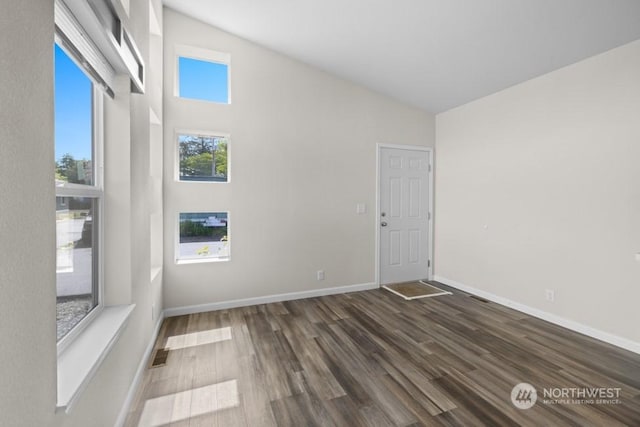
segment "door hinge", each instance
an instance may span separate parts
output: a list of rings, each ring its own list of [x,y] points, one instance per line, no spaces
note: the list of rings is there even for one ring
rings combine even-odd
[[[428,220],[431,220],[431,212],[428,212]]]
[[[428,166],[428,171],[431,172],[432,171],[432,167],[430,163]]]
[[[431,267],[431,260],[428,260],[428,267]]]

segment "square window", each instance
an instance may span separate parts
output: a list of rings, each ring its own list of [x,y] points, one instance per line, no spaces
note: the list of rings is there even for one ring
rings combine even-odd
[[[178,134],[179,166],[179,181],[228,182],[228,142],[227,138],[219,136],[211,136],[188,134]]]
[[[177,260],[223,260],[229,258],[229,247],[230,241],[228,231],[228,212],[192,212],[192,213],[179,213],[179,238],[177,252]]]
[[[226,104],[229,104],[229,81],[228,70],[229,66],[225,63],[180,56],[178,58],[178,96],[182,98],[186,98]]]

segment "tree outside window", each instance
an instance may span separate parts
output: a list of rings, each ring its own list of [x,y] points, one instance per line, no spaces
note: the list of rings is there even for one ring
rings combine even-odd
[[[179,148],[179,179],[182,181],[195,181],[228,182],[228,143],[226,138],[217,136],[210,136],[181,134],[178,136]]]

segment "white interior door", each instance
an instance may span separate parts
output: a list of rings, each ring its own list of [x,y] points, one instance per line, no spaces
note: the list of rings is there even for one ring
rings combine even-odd
[[[379,216],[379,251],[380,285],[428,278],[429,262],[429,228],[430,194],[429,175],[430,151],[380,147],[379,160]]]

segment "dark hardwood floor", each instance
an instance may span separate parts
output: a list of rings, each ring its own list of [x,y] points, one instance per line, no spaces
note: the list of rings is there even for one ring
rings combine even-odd
[[[130,426],[420,426],[500,426],[504,425],[559,426],[640,426],[640,356],[489,302],[484,302],[437,283],[454,295],[407,301],[382,289],[378,290],[232,309],[165,319],[155,348],[169,348],[166,365],[148,369],[125,425]],[[543,389],[608,387],[622,389],[616,403],[544,404]],[[531,409],[518,409],[511,403],[511,390],[520,382],[530,383],[537,389],[538,401]]]

